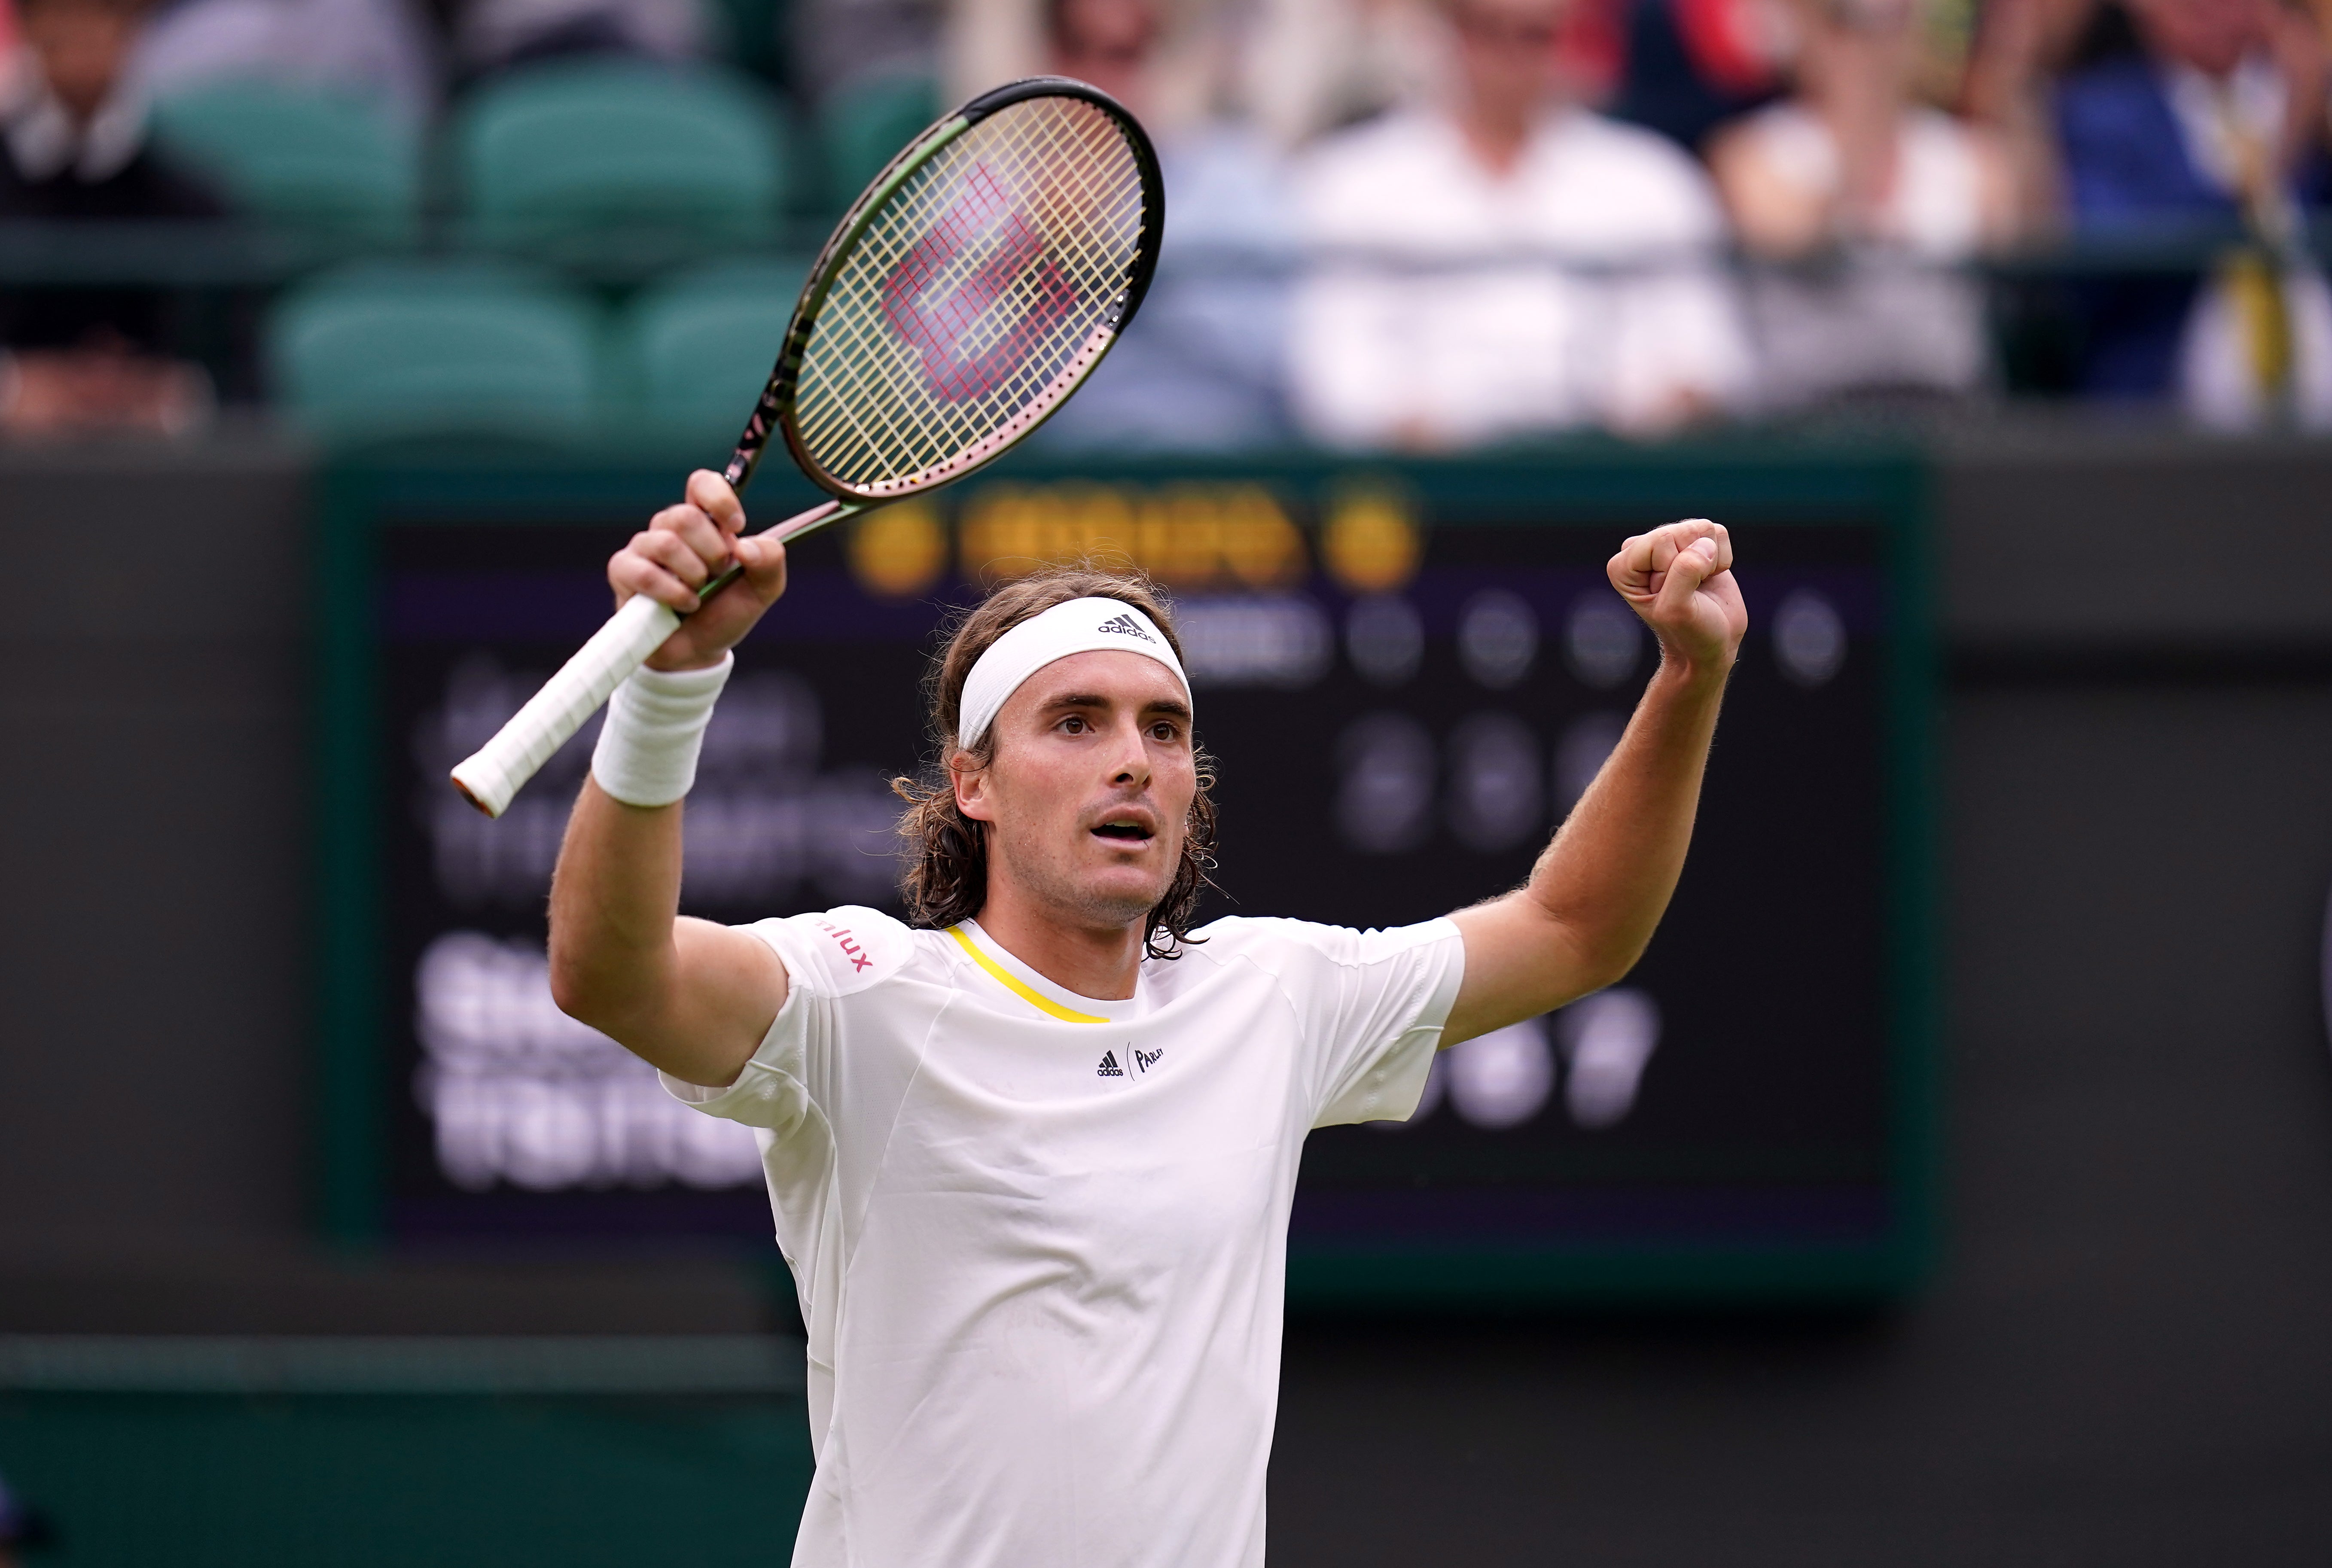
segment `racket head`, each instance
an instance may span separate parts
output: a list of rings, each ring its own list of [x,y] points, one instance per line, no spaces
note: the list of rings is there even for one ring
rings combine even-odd
[[[832,495],[859,504],[887,502],[955,480],[994,459],[1041,425],[1094,370],[1139,308],[1154,273],[1165,213],[1155,151],[1135,119],[1106,93],[1072,79],[1039,76],[980,94],[922,133],[868,186],[821,250],[795,310],[778,363],[729,469],[731,483],[742,483],[772,433],[780,435],[802,472]]]

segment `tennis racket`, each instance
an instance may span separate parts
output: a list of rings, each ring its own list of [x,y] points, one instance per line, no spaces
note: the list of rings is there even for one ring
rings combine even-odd
[[[1139,307],[1152,276],[1163,225],[1162,190],[1155,154],[1139,123],[1107,94],[1067,78],[1032,78],[984,93],[922,132],[867,187],[825,244],[799,297],[774,369],[723,473],[741,492],[773,433],[829,500],[761,532],[787,541],[849,516],[955,481],[993,460],[1037,428],[1094,370]],[[487,815],[498,817],[533,773],[681,624],[673,609],[639,594],[626,604],[483,747],[452,770],[454,786]],[[736,578],[734,566],[702,589],[700,603]]]

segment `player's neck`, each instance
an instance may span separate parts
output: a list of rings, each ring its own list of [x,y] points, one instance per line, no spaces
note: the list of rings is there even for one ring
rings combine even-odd
[[[1133,998],[1144,950],[1142,923],[1126,926],[1094,926],[1035,902],[1008,882],[991,884],[987,900],[976,919],[984,934],[1041,976],[1073,993],[1098,1000],[1123,1000]]]

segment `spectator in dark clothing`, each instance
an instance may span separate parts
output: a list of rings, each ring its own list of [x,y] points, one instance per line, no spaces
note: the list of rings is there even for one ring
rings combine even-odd
[[[143,14],[139,0],[17,0],[23,46],[7,64],[0,89],[0,219],[69,221],[200,219],[219,215],[224,208],[207,188],[166,163],[148,143],[143,107],[119,86]],[[0,341],[8,352],[0,368],[0,426],[17,432],[108,426],[177,431],[198,420],[212,401],[208,378],[199,368],[173,359],[169,303],[163,292],[148,288],[11,290],[0,295]]]
[[[2307,21],[2273,0],[2126,0],[2140,48],[2078,69],[2059,86],[2054,103],[2065,198],[2076,233],[2087,237],[2225,243],[2231,247],[2211,276],[2126,278],[2091,282],[2080,291],[2086,346],[2080,385],[2088,395],[2113,399],[2174,399],[2203,422],[2226,427],[2255,425],[2280,411],[2312,427],[2332,425],[2332,294],[2295,242],[2304,215],[2331,189],[2320,136],[2326,81],[2321,48]]]
[[[1782,89],[1770,12],[1756,0],[1606,0],[1618,12],[1623,62],[1617,93],[1609,109],[1615,118],[1659,131],[1688,149],[1697,150],[1711,130],[1723,122],[1774,99]]]

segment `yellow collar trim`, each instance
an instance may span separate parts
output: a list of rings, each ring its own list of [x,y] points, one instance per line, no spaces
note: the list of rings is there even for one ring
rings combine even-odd
[[[1110,1019],[1073,1010],[1047,998],[1008,971],[980,949],[961,925],[946,928],[947,932],[976,963],[1011,991],[1052,1018],[1073,1023],[1109,1023]]]

